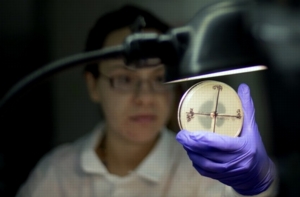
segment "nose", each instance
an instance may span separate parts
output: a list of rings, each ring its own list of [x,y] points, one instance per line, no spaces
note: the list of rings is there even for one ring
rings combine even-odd
[[[155,99],[155,96],[153,88],[150,82],[151,81],[145,80],[142,81],[141,80],[137,87],[135,93],[135,100],[138,102],[136,103],[148,105],[153,103]]]

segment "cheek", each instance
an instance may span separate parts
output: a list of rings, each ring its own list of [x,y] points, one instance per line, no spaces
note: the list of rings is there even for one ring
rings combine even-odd
[[[121,100],[117,98],[119,97],[108,94],[105,94],[107,95],[103,95],[102,100],[102,107],[106,112],[106,114],[110,114],[112,113],[116,114],[115,113],[117,110],[118,109],[122,106],[122,100]]]
[[[125,107],[127,106],[127,98],[124,98],[124,96],[121,97],[110,93],[108,92],[104,95],[102,95],[102,100],[101,105],[105,116],[107,121],[110,122],[118,122],[123,116],[124,118],[124,114],[126,111]]]

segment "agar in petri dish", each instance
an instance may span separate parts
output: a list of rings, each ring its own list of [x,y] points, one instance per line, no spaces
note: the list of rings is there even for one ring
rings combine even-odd
[[[238,95],[234,89],[228,85],[222,82],[210,80],[206,80],[198,83],[189,88],[185,93],[181,99],[178,109],[178,120],[180,128],[191,132],[198,131],[209,131],[215,133],[229,136],[233,137],[237,137],[240,133],[242,128],[243,122],[243,112],[242,105],[240,99]]]

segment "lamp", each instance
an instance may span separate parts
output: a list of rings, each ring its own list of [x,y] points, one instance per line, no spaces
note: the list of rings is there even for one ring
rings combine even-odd
[[[166,66],[166,82],[171,83],[204,78],[262,70],[267,68],[265,65],[267,61],[261,50],[259,50],[255,41],[251,34],[245,26],[245,16],[256,4],[252,1],[240,1],[233,0],[229,1],[217,1],[202,8],[190,22],[185,26],[172,29],[167,35],[136,34],[128,37],[125,42],[125,49],[127,49],[125,55],[127,62],[132,62],[139,58],[145,58],[153,56],[158,56]]]
[[[257,2],[252,0],[219,0],[211,3],[199,10],[193,19],[185,26],[172,29],[168,34],[152,36],[148,35],[133,35],[128,37],[125,42],[125,48],[127,51],[125,56],[128,62],[133,61],[139,57],[156,56],[160,57],[166,65],[166,82],[171,83],[235,74],[263,70],[267,69],[266,65],[270,66],[272,71],[283,73],[294,73],[299,71],[300,57],[298,53],[300,49],[300,32],[298,26],[300,23],[300,14],[298,9],[272,3]]]
[[[250,19],[247,24],[245,19],[249,19],[249,13],[257,8],[256,2],[248,0],[229,0],[227,1],[216,1],[202,8],[188,25],[173,29],[166,34],[159,35],[154,33],[135,33],[127,37],[123,45],[74,55],[47,65],[34,72],[15,85],[10,90],[0,101],[0,112],[9,100],[10,101],[23,90],[46,77],[56,73],[67,68],[106,58],[116,57],[122,55],[129,65],[143,66],[145,64],[130,64],[142,59],[154,57],[159,57],[166,66],[166,78],[168,83],[197,79],[247,72],[266,69],[267,60],[265,51],[259,47],[260,40],[254,38],[251,29],[253,25]]]
[[[167,81],[174,82],[179,82],[189,80],[240,73],[266,69],[265,65],[266,61],[263,57],[261,52],[257,47],[252,36],[244,26],[244,14],[256,4],[252,1],[218,1],[207,6],[200,10],[189,24],[184,27],[185,31],[185,39],[181,39],[186,43],[180,44],[187,46],[183,54],[179,63],[178,68],[170,66],[168,66],[168,74]],[[179,29],[174,29],[172,33],[176,35],[179,30],[183,32],[183,28]],[[183,33],[180,33],[182,38]]]

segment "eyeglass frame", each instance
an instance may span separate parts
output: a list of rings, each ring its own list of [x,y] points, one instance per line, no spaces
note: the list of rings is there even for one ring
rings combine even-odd
[[[164,84],[162,81],[162,89],[160,89],[154,88],[158,86],[156,86],[154,85],[155,81],[147,79],[138,79],[132,87],[128,89],[123,89],[114,85],[116,84],[115,80],[117,78],[113,76],[109,76],[103,73],[99,70],[99,77],[103,76],[104,77],[108,80],[111,88],[113,89],[122,91],[124,93],[130,93],[136,91],[142,83],[142,82],[147,81],[150,85],[152,89],[153,92],[158,93],[162,93],[167,90],[171,89],[174,86],[170,84]]]

